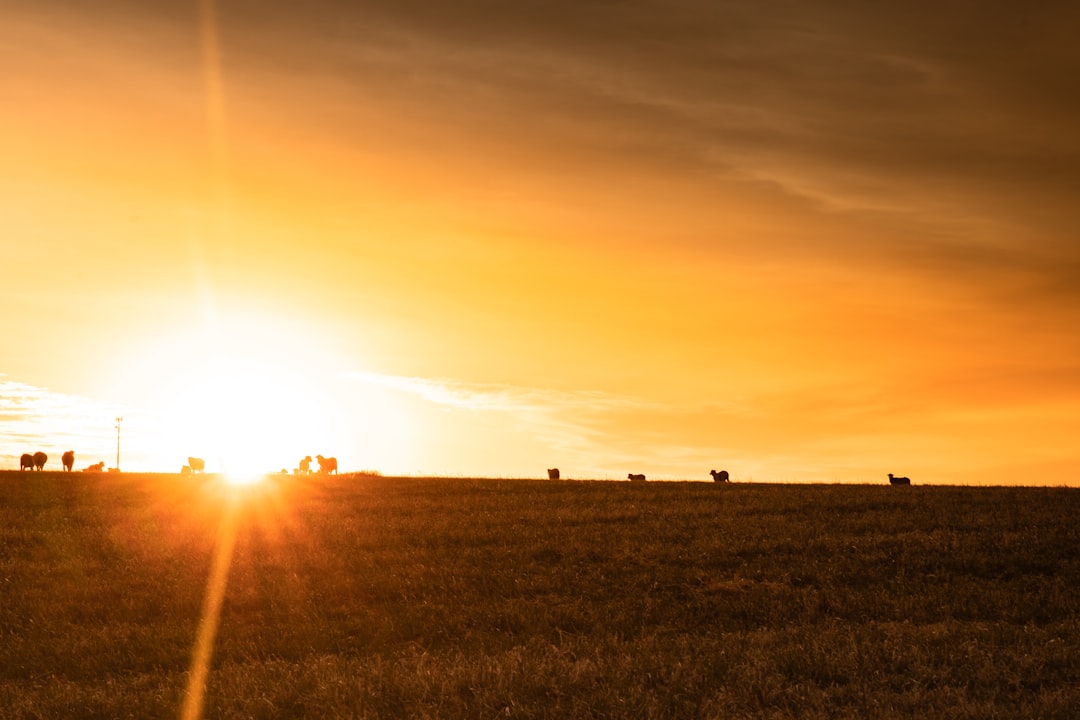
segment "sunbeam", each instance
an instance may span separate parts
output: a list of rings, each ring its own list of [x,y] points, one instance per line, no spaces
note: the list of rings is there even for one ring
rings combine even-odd
[[[203,68],[204,96],[206,116],[210,138],[216,199],[219,204],[219,212],[223,210],[226,198],[226,121],[225,98],[220,35],[216,4],[214,0],[202,0],[199,7]]]
[[[184,701],[180,716],[181,720],[197,720],[201,717],[207,678],[229,574],[237,532],[237,520],[241,498],[239,494],[229,493],[219,529],[198,628]]]
[[[207,679],[236,538],[238,510],[240,499],[236,494],[229,494],[219,530],[195,643],[184,702],[180,716],[182,720],[196,720],[201,717]],[[218,232],[221,232],[226,204],[225,159],[225,118],[220,41],[215,0],[202,0],[199,5],[205,99],[211,146],[211,151],[218,218]]]

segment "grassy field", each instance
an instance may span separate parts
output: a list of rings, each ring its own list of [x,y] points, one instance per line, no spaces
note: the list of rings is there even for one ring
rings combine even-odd
[[[176,718],[182,707],[214,549],[223,528],[235,528],[229,573],[205,696],[205,718],[1080,718],[1080,489],[569,482],[361,477],[275,479],[251,488],[229,489],[210,477],[0,473],[0,718]]]

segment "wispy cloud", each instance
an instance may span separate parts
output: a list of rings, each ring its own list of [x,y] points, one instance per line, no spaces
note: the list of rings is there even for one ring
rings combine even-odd
[[[620,409],[656,408],[656,404],[644,400],[594,391],[568,391],[490,383],[473,383],[449,378],[426,378],[380,374],[365,371],[349,373],[348,377],[355,381],[410,393],[433,403],[466,409],[514,412],[559,409],[603,412]]]
[[[123,408],[76,395],[55,392],[48,389],[10,380],[6,375],[0,374],[0,465],[7,467],[18,467],[18,458],[24,452],[45,451],[58,469],[61,452],[76,449],[79,465],[85,457],[94,459],[111,457],[110,450],[115,450],[115,417],[123,415]]]
[[[564,390],[503,384],[467,382],[455,379],[398,376],[355,371],[348,376],[354,382],[401,392],[436,405],[479,415],[497,415],[527,437],[541,441],[547,455],[529,460],[530,467],[540,467],[543,461],[560,463],[578,476],[620,479],[627,470],[653,470],[661,468],[663,477],[695,477],[703,475],[711,458],[724,453],[730,460],[732,452],[719,448],[717,443],[679,444],[677,438],[682,426],[668,421],[701,412],[701,408],[689,408],[642,398],[590,390]],[[724,406],[723,412],[738,414],[739,410],[733,406]]]
[[[511,426],[524,436],[537,440],[549,451],[549,457],[530,462],[535,465],[541,460],[557,461],[572,466],[579,475],[604,476],[613,473],[612,469],[635,461],[637,453],[623,453],[615,428],[621,418],[634,413],[663,413],[666,407],[647,399],[593,391],[566,391],[507,384],[472,382],[446,378],[424,378],[384,375],[379,372],[350,372],[350,380],[411,395],[438,406],[467,412],[474,416],[496,416],[502,418],[501,426]]]
[[[388,389],[475,416],[501,418],[498,422],[542,443],[538,454],[523,458],[526,468],[542,468],[545,461],[561,465],[576,477],[622,479],[627,471],[644,472],[654,479],[708,479],[708,469],[728,469],[736,480],[815,482],[857,481],[878,482],[890,471],[918,474],[922,479],[938,482],[964,482],[1010,463],[1073,462],[1063,443],[1062,419],[1076,416],[1068,404],[1044,406],[1042,384],[1048,383],[1071,395],[1075,390],[1075,371],[1063,372],[1050,377],[1032,375],[1027,392],[1014,392],[1014,382],[1000,384],[997,376],[944,383],[941,387],[916,389],[903,385],[872,388],[856,382],[775,392],[749,392],[720,401],[708,398],[671,402],[592,391],[572,391],[360,372],[349,375],[354,382]],[[1044,428],[1041,443],[1017,443],[1017,427],[1027,422]],[[962,445],[967,464],[958,465],[952,455]],[[994,475],[1003,481],[1032,481],[1027,476]],[[925,401],[932,389],[938,402]]]

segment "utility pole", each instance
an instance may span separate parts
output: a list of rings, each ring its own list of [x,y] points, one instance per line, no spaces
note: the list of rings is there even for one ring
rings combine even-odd
[[[117,441],[117,447],[116,468],[118,472],[120,468],[120,435],[121,423],[124,419],[121,417],[116,417]]]

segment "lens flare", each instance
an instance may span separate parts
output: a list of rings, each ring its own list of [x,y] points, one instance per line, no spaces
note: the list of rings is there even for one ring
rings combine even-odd
[[[203,604],[183,706],[180,716],[182,720],[197,720],[201,717],[206,683],[209,672],[214,643],[220,619],[237,532],[237,521],[240,497],[232,497],[227,502],[219,529],[206,593]]]
[[[266,479],[265,473],[235,472],[224,472],[223,479],[227,485],[237,487],[245,487],[260,484]]]

